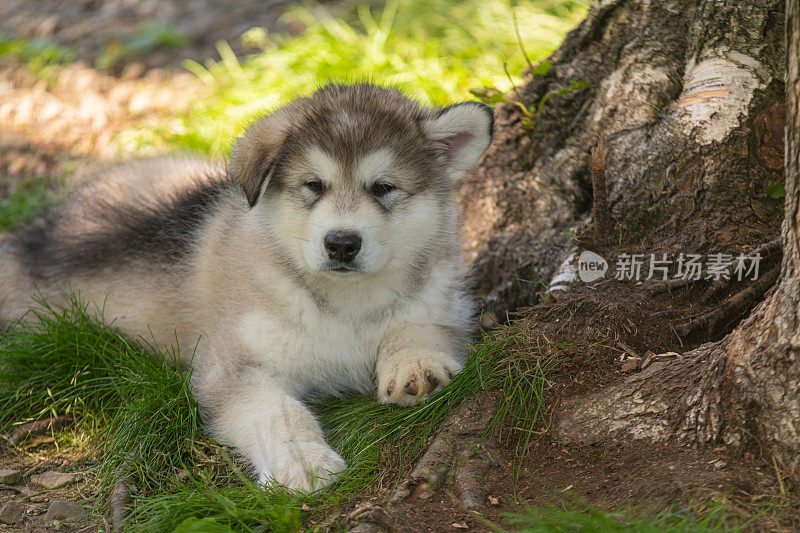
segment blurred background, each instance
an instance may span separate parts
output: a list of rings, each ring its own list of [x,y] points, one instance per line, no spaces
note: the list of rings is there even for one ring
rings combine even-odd
[[[251,119],[327,81],[369,81],[396,85],[426,104],[446,104],[495,90],[506,92],[519,82],[523,71],[550,54],[586,13],[588,0],[415,0],[314,2],[297,3],[277,0],[3,0],[0,4],[0,233],[26,222],[88,164],[128,157],[173,151],[195,151],[222,158],[228,151],[233,139]]]

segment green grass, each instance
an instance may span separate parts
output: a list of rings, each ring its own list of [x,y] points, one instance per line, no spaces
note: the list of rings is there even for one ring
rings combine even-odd
[[[112,67],[119,61],[134,60],[146,54],[159,50],[179,49],[187,46],[190,42],[189,38],[177,29],[165,24],[155,23],[147,25],[130,38],[121,42],[117,41],[112,41],[107,44],[104,50],[95,61],[95,66],[100,69],[106,69]]]
[[[602,511],[575,497],[567,498],[567,502],[559,506],[529,508],[526,512],[508,516],[507,523],[520,533],[664,533],[736,532],[744,530],[748,524],[743,524],[731,512],[722,499],[688,508],[674,507],[664,512],[648,514],[634,508],[623,507],[614,511]]]
[[[150,121],[140,127],[133,126],[116,138],[125,151],[172,149],[176,148],[221,155],[226,153],[232,141],[254,117],[269,111],[297,96],[307,94],[320,84],[330,81],[369,81],[397,86],[423,103],[441,105],[472,98],[469,89],[486,86],[507,90],[519,82],[526,63],[522,47],[531,61],[539,60],[556,48],[567,31],[582,18],[587,8],[583,3],[572,0],[518,0],[512,8],[507,0],[389,0],[383,8],[372,8],[364,1],[349,3],[351,17],[334,18],[323,6],[312,3],[294,8],[284,17],[298,21],[307,29],[295,38],[254,28],[242,38],[255,52],[243,58],[237,58],[227,43],[218,44],[221,61],[189,62],[185,65],[207,86],[207,94],[196,102],[186,114],[166,118],[155,128]],[[516,15],[522,45],[517,37],[512,13]]]
[[[443,391],[414,409],[378,404],[372,396],[329,400],[316,406],[329,442],[345,458],[349,466],[342,479],[333,489],[316,494],[293,497],[282,492],[264,491],[239,476],[236,484],[223,483],[210,488],[206,479],[199,477],[171,492],[139,500],[134,519],[143,530],[170,530],[181,525],[187,517],[204,518],[235,531],[254,531],[266,525],[276,530],[293,531],[303,519],[313,518],[358,494],[388,468],[394,467],[406,472],[421,454],[438,427],[465,400],[482,390],[503,390],[507,392],[501,396],[496,425],[501,437],[512,439],[512,431],[501,424],[512,419],[514,427],[533,427],[542,417],[542,394],[547,374],[555,367],[556,359],[535,357],[532,353],[521,358],[516,350],[525,339],[518,336],[503,337],[485,336],[473,349],[465,367]],[[310,511],[302,512],[304,503]]]
[[[36,78],[45,82],[47,86],[52,86],[57,81],[57,73],[60,66],[68,64],[75,60],[75,52],[72,48],[58,44],[46,39],[23,39],[4,32],[0,32],[0,60],[4,57],[11,57],[25,66]]]
[[[337,399],[316,405],[330,443],[348,460],[349,468],[334,488],[313,494],[298,495],[257,486],[222,447],[202,435],[197,406],[190,393],[187,377],[87,312],[87,307],[74,297],[65,309],[42,305],[34,311],[37,321],[24,322],[0,336],[0,430],[6,431],[11,424],[69,412],[90,421],[98,435],[107,435],[99,447],[104,459],[100,466],[102,492],[106,494],[115,480],[131,475],[138,489],[128,531],[220,532],[293,531],[337,527],[335,506],[354,497],[386,470],[408,471],[440,424],[465,400],[482,390],[501,390],[493,435],[525,445],[513,428],[521,428],[524,436],[543,418],[542,392],[557,361],[551,354],[558,346],[538,344],[524,334],[509,328],[484,337],[472,347],[465,369],[442,391],[414,409],[379,404],[369,397]],[[741,529],[720,502],[693,509],[676,509],[648,516],[633,509],[603,512],[576,499],[559,507],[538,507],[506,518],[507,527],[520,532],[658,532],[735,531]]]
[[[414,409],[379,404],[371,397],[332,399],[315,406],[330,443],[350,465],[341,481],[329,490],[303,496],[257,486],[224,447],[204,435],[187,379],[169,363],[175,354],[152,354],[88,312],[86,306],[74,297],[65,309],[42,305],[34,311],[36,322],[25,322],[0,335],[0,430],[47,416],[72,413],[80,417],[103,459],[99,466],[102,493],[107,495],[115,481],[130,476],[137,488],[129,530],[197,532],[282,531],[336,527],[336,506],[353,498],[382,476],[396,476],[409,470],[439,427],[468,398],[486,390],[500,391],[497,412],[488,431],[524,456],[535,428],[544,418],[543,392],[556,363],[553,347],[508,329],[484,337],[470,348],[466,368],[441,392]],[[307,30],[294,38],[253,29],[243,37],[253,53],[238,59],[226,43],[219,43],[222,60],[186,64],[206,86],[206,94],[185,113],[148,119],[147,126],[132,126],[116,138],[123,151],[186,149],[222,156],[248,121],[327,81],[371,81],[398,86],[425,104],[440,105],[471,98],[470,89],[484,86],[506,91],[519,82],[528,59],[537,62],[556,47],[565,33],[586,13],[584,4],[570,0],[521,0],[513,3],[523,46],[517,38],[511,6],[503,0],[393,0],[377,10],[362,2],[349,3],[349,20],[334,18],[317,3],[295,8],[286,16],[301,21]],[[536,508],[510,518],[509,527],[522,531],[721,531],[724,512],[714,509],[708,512],[673,511],[644,518],[630,511],[603,512],[585,505],[559,508]],[[45,180],[32,180],[21,184],[0,203],[0,231],[11,230],[30,220],[52,200]],[[14,55],[39,74],[73,59],[71,50],[43,41],[29,41],[0,37],[0,54]],[[183,37],[168,28],[152,27],[132,40],[107,49],[97,65],[111,64],[159,48],[184,46]]]
[[[9,195],[0,199],[0,232],[7,231],[12,231],[30,222],[46,208],[53,200],[55,195],[50,180],[43,178],[34,178],[17,183]]]
[[[169,362],[174,354],[149,355],[142,347],[93,316],[76,296],[64,309],[43,304],[33,311],[37,320],[23,322],[0,336],[0,430],[7,430],[11,424],[67,413],[93,420],[99,432],[108,432],[100,447],[104,458],[100,468],[103,492],[107,494],[115,480],[131,475],[139,490],[132,518],[133,529],[169,531],[177,527],[207,527],[211,521],[234,531],[291,530],[356,495],[389,468],[404,471],[412,465],[442,422],[465,400],[482,390],[503,390],[493,431],[502,438],[511,440],[516,433],[511,428],[531,428],[542,419],[542,392],[557,361],[551,356],[531,354],[530,340],[519,334],[488,334],[472,348],[465,369],[441,392],[415,408],[378,404],[373,397],[333,399],[316,406],[330,443],[348,462],[349,467],[335,488],[310,495],[293,495],[256,486],[222,447],[202,435],[197,406],[190,393],[187,376],[177,372]],[[191,519],[209,519],[194,526]],[[302,511],[305,503],[311,511]]]
[[[69,63],[75,60],[75,54],[72,49],[45,39],[28,40],[15,37],[7,33],[0,32],[0,56],[8,55],[16,58],[27,65],[32,71],[37,73],[49,66]]]
[[[164,472],[181,468],[194,447],[194,438],[198,423],[198,409],[189,392],[188,377],[172,369],[170,354],[149,355],[142,348],[93,316],[77,298],[73,297],[69,306],[60,308],[44,304],[32,310],[35,320],[24,321],[0,336],[0,430],[7,430],[11,424],[65,414],[91,419],[100,428],[113,428],[113,433],[103,444],[105,480],[111,480],[111,474],[118,475],[123,465],[134,474],[139,485],[157,490],[165,486]]]

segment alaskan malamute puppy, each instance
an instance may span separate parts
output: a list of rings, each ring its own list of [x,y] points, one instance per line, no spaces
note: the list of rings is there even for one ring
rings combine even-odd
[[[412,405],[448,382],[461,366],[460,351],[475,321],[459,254],[459,219],[455,196],[458,181],[474,167],[492,139],[492,111],[483,104],[468,102],[441,109],[422,108],[395,90],[364,84],[327,86],[254,122],[236,143],[228,167],[191,159],[152,159],[112,168],[77,192],[71,199],[13,237],[0,251],[0,318],[15,320],[27,310],[37,289],[47,298],[60,302],[69,286],[124,332],[140,336],[160,347],[180,346],[182,367],[192,366],[192,388],[203,409],[206,423],[214,437],[237,448],[251,462],[262,482],[277,482],[293,489],[314,489],[332,482],[347,465],[326,443],[319,425],[302,401],[309,396],[378,390],[378,401]]]

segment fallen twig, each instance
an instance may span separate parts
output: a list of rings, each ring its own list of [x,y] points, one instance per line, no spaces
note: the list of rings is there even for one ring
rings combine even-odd
[[[23,490],[27,487],[24,485],[14,485],[0,484],[0,489],[7,490],[15,491],[21,494],[25,494],[25,490]]]
[[[51,431],[58,431],[74,423],[77,419],[72,415],[61,415],[46,419],[24,424],[15,429],[10,439],[13,444],[17,445],[33,435],[41,435]]]
[[[638,358],[640,357],[639,353],[634,349],[624,342],[620,340],[617,340],[616,343],[623,351],[631,356],[631,357]]]

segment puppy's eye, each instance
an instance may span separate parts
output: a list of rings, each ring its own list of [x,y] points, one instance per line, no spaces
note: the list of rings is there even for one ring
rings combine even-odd
[[[311,178],[304,183],[305,187],[315,194],[320,195],[325,191],[325,187],[323,183],[320,179],[316,178]]]
[[[376,197],[380,198],[391,192],[397,188],[393,185],[385,182],[375,182],[370,188],[370,193]]]

